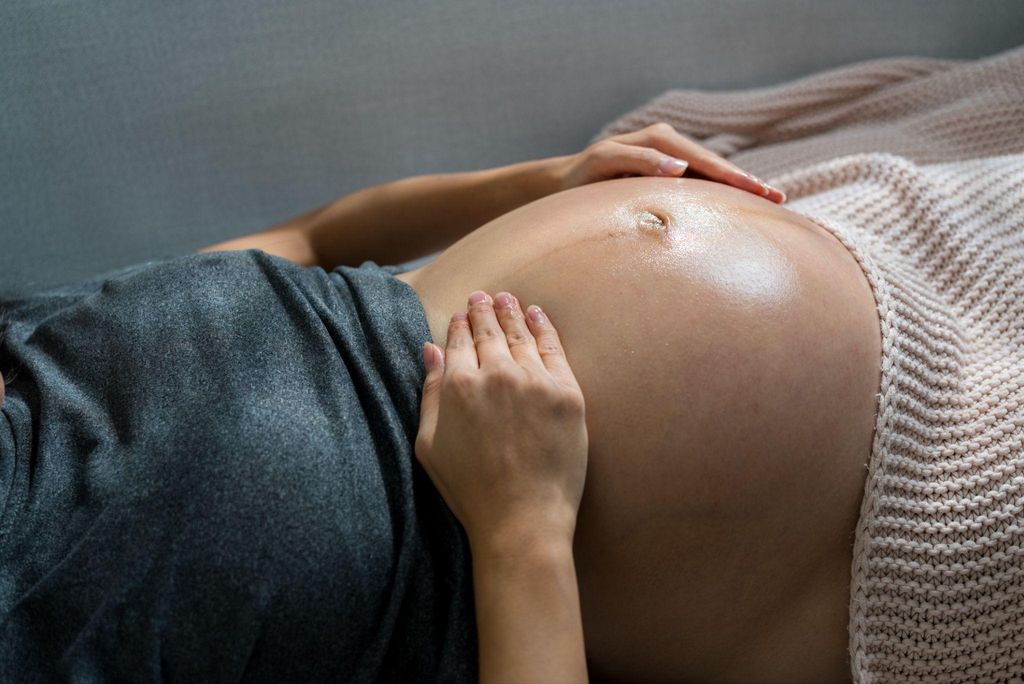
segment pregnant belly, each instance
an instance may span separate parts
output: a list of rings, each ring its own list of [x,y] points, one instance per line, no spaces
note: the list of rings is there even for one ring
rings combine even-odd
[[[443,344],[447,319],[474,289],[512,291],[525,304],[541,304],[557,327],[586,399],[590,450],[586,488],[579,513],[575,551],[590,671],[598,679],[644,681],[713,678],[720,681],[845,681],[849,675],[845,657],[850,555],[872,437],[880,353],[878,321],[870,288],[853,258],[835,238],[807,218],[732,188],[699,180],[636,178],[599,183],[550,196],[502,216],[463,239],[426,266],[402,276],[420,295],[436,341]]]

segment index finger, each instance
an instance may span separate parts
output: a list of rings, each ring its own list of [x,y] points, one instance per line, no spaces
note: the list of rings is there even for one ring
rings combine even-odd
[[[475,371],[478,367],[478,360],[467,315],[463,313],[455,313],[450,320],[447,335],[445,354],[445,371],[446,375],[457,369],[466,368]]]
[[[565,355],[558,333],[549,319],[539,306],[531,305],[527,310],[527,317],[531,331],[536,340],[537,350],[545,367],[553,378],[564,387],[580,390],[578,383]]]
[[[493,306],[493,301],[489,295],[482,291],[475,291],[469,297],[469,317],[480,366],[501,362],[513,361],[503,329],[499,324]]]
[[[616,140],[633,144],[644,144],[689,162],[689,172],[698,174],[709,180],[721,182],[755,194],[780,204],[787,198],[784,193],[742,169],[736,165],[675,130],[673,126],[666,123],[652,125],[640,130],[614,137]]]

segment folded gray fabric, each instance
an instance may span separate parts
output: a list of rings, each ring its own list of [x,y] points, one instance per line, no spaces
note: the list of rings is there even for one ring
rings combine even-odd
[[[469,548],[463,531],[413,456],[423,370],[419,348],[431,335],[415,291],[373,262],[328,273],[252,250],[194,255],[134,266],[86,283],[2,303],[12,321],[0,348],[0,365],[9,384],[0,422],[0,680],[5,681],[471,681],[476,679],[476,643]]]

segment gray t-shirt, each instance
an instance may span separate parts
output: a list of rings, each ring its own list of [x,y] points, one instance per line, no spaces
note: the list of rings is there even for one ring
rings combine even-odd
[[[252,250],[198,254],[134,266],[96,280],[1,304],[12,320],[0,348],[0,368],[9,384],[0,422],[0,681],[475,681],[477,651],[469,549],[465,534],[412,454],[424,371],[419,350],[431,334],[415,291],[373,262],[327,272]]]

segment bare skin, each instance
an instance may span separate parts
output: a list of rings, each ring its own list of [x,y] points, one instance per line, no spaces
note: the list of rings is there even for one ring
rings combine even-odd
[[[424,344],[425,377],[414,453],[466,533],[472,558],[480,682],[588,682],[583,631],[572,547],[577,514],[585,484],[588,448],[583,394],[568,364],[555,327],[537,306],[523,308],[509,292],[494,296],[477,291],[468,298],[468,313],[456,312],[449,323],[445,350]]]
[[[525,301],[541,304],[566,336],[569,359],[586,392],[592,448],[573,552],[578,565],[589,672],[598,681],[847,681],[845,612],[849,587],[849,548],[864,478],[878,377],[878,325],[869,288],[849,254],[822,229],[775,205],[784,195],[661,123],[593,144],[578,154],[475,172],[416,177],[365,189],[282,225],[203,250],[260,248],[304,265],[395,263],[430,252],[484,224],[424,269],[402,276],[423,298],[434,340],[444,344],[446,319],[474,289],[512,290]],[[519,611],[548,626],[550,588],[529,581],[532,608]],[[690,178],[677,178],[683,172],[670,157],[689,163]],[[514,601],[503,581],[491,587]],[[496,626],[515,637],[515,621]],[[622,173],[656,177],[618,181]],[[716,180],[732,189],[693,179]]]
[[[694,179],[628,178],[595,183],[549,196],[498,217],[457,242],[425,267],[400,275],[420,296],[434,341],[444,346],[449,317],[473,290],[514,292],[521,301],[541,304],[559,330],[567,356],[586,399],[590,443],[586,486],[580,506],[574,545],[589,672],[594,679],[607,681],[848,682],[847,630],[851,551],[873,430],[880,355],[878,322],[871,290],[851,255],[829,232],[781,206],[725,185]]]

